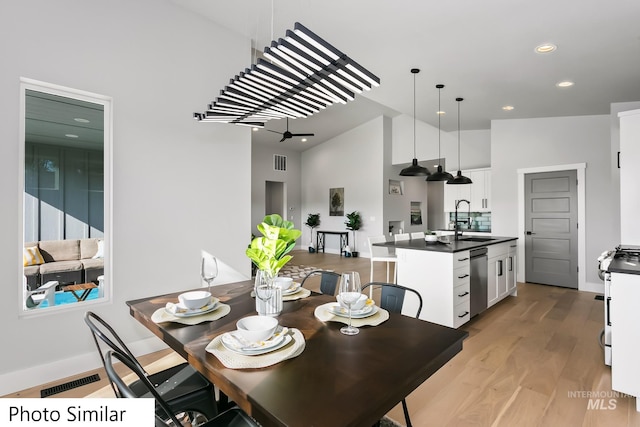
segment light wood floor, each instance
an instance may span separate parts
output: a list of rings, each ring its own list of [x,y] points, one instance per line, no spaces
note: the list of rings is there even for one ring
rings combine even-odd
[[[419,426],[640,426],[640,413],[635,411],[635,398],[611,396],[610,368],[604,365],[603,352],[598,343],[598,337],[603,325],[603,301],[595,300],[595,294],[548,286],[518,283],[518,297],[510,297],[473,319],[462,327],[471,334],[459,354],[410,395],[407,401],[413,424]],[[311,254],[296,250],[291,264],[311,266],[342,272],[352,270],[359,271],[363,282],[369,281],[369,258],[346,258],[331,254]],[[53,396],[60,397],[112,396],[103,372],[99,370],[102,381]],[[173,352],[163,351],[142,358],[152,371],[181,360]],[[5,397],[39,397],[40,390],[53,384],[46,384]],[[386,273],[383,263],[375,263],[374,279],[384,281]],[[399,405],[387,415],[403,424],[405,422]],[[60,379],[58,384],[77,378]],[[78,377],[86,376],[91,373],[79,373]]]

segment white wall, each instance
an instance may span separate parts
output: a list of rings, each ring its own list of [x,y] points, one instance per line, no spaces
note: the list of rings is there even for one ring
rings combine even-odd
[[[198,123],[191,118],[194,111],[202,111],[226,82],[250,62],[250,43],[168,2],[155,0],[92,2],[80,0],[33,0],[0,3],[0,38],[2,42],[0,77],[0,195],[3,201],[0,207],[0,269],[3,273],[4,289],[0,304],[1,341],[12,349],[3,353],[0,368],[0,395],[45,382],[100,365],[95,348],[83,319],[84,308],[32,318],[19,318],[20,256],[18,249],[22,231],[18,228],[19,179],[18,169],[19,101],[19,80],[21,76],[113,97],[113,167],[113,301],[91,308],[110,321],[128,343],[152,336],[131,317],[124,301],[199,286],[198,264],[201,248],[218,255],[233,267],[247,274],[250,270],[244,251],[248,240],[240,238],[250,230],[250,173],[241,173],[250,169],[250,128]],[[201,43],[205,40],[224,40],[224,43]]]
[[[383,234],[383,194],[384,178],[383,163],[384,117],[379,117],[368,122],[302,153],[302,202],[303,210],[302,215],[305,220],[308,213],[320,213],[320,230],[345,231],[345,216],[329,216],[329,189],[344,187],[345,214],[354,211],[360,212],[364,226],[357,232],[357,250],[364,254],[368,252],[366,235]],[[327,236],[325,252],[339,253],[337,237]],[[306,227],[301,241],[308,242],[310,230]],[[349,238],[352,246],[354,234],[350,233]]]
[[[489,167],[491,160],[491,130],[470,130],[460,132],[460,165],[463,170],[478,168]],[[411,163],[413,156],[413,117],[406,115],[398,115],[392,119],[393,129],[393,142],[391,162],[395,165]],[[424,160],[438,159],[438,128],[416,119],[416,155],[422,165],[431,170],[435,169],[432,164],[425,163]],[[440,138],[440,154],[444,161],[445,169],[454,175],[458,167],[458,138],[457,131],[448,132],[442,131]]]
[[[585,281],[598,287],[602,283],[597,274],[597,258],[601,252],[612,248],[617,244],[618,236],[614,231],[618,216],[613,215],[620,210],[615,207],[614,196],[611,184],[610,153],[610,117],[604,116],[588,116],[511,120],[492,120],[491,138],[492,144],[491,164],[492,172],[492,231],[494,235],[511,236],[518,236],[518,204],[517,169],[543,167],[567,164],[586,163],[586,182],[580,183],[586,187],[586,243],[585,265],[587,269]]]

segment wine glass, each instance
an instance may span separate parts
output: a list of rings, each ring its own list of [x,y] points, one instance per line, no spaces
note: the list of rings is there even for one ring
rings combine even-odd
[[[262,304],[257,304],[258,310],[257,310],[259,315],[267,315],[267,301],[271,299],[274,293],[274,283],[272,275],[269,274],[269,272],[262,270],[258,270],[256,273],[255,284],[255,293],[257,298],[262,301]]]
[[[352,311],[351,306],[360,299],[361,291],[361,284],[359,274],[358,272],[346,272],[341,275],[339,289],[340,299],[348,306],[349,316],[349,322],[348,326],[345,326],[340,329],[341,333],[348,335],[355,335],[359,333],[359,329],[352,326]]]
[[[217,277],[218,273],[218,268],[217,261],[216,257],[209,255],[203,255],[201,265],[201,276],[203,280],[207,283],[209,294],[210,290],[211,282]]]

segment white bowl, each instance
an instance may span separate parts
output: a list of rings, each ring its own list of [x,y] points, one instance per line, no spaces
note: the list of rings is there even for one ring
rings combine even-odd
[[[189,309],[198,309],[203,307],[207,305],[211,300],[211,293],[207,291],[191,291],[179,295],[179,301],[185,306]]]
[[[276,277],[273,284],[283,290],[286,290],[290,288],[293,284],[293,279],[289,277]]]
[[[268,316],[262,316],[257,315],[253,316],[249,316],[238,320],[236,324],[237,328],[237,333],[241,335],[246,341],[253,343],[265,340],[273,335],[278,325],[278,321],[276,318]]]
[[[438,240],[438,236],[436,235],[425,235],[425,241],[428,242],[436,242]]]
[[[368,297],[366,294],[361,294],[359,298],[356,302],[352,304],[351,309],[354,310],[360,310],[364,308],[366,304]],[[337,300],[341,306],[348,309],[348,305],[342,301],[342,300],[339,293],[336,297]]]

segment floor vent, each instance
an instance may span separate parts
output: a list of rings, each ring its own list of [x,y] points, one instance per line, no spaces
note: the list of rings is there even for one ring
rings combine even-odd
[[[75,380],[55,386],[41,390],[41,398],[45,398],[53,395],[73,389],[82,386],[95,382],[100,381],[100,378],[98,374],[94,374],[92,375]]]
[[[604,295],[596,295],[595,298],[595,300],[604,300]]]

